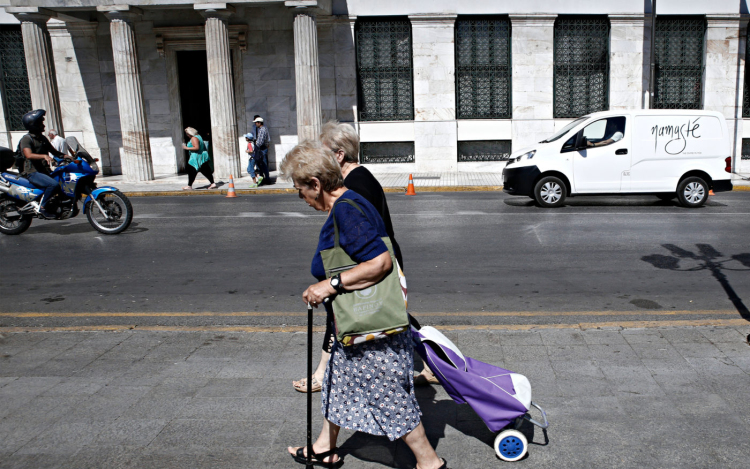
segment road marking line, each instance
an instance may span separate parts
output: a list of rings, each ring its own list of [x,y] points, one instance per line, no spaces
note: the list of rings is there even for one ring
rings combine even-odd
[[[612,316],[644,315],[657,316],[704,315],[738,315],[736,310],[635,310],[631,311],[578,311],[556,312],[541,311],[511,312],[413,312],[409,313],[416,317],[535,317],[542,316],[547,317],[558,316],[562,317],[573,316],[597,316],[601,317]],[[21,312],[19,313],[0,313],[0,317],[21,318],[44,318],[87,317],[300,317],[307,316],[306,312],[166,312],[100,312],[82,313],[46,312]],[[315,312],[315,316],[323,316],[325,312]]]
[[[721,327],[744,326],[750,325],[745,319],[709,319],[705,320],[642,321],[629,321],[594,323],[549,324],[478,325],[455,325],[439,326],[435,328],[446,331],[481,330],[526,331],[538,329],[577,329],[582,330],[620,328],[624,329],[633,328],[694,327],[707,326]],[[131,331],[162,332],[237,332],[250,333],[254,332],[271,333],[299,333],[307,331],[307,326],[164,326],[112,325],[88,326],[36,327],[0,327],[0,333],[43,332],[89,332],[93,331],[116,332]],[[325,332],[325,326],[314,326],[314,332]]]

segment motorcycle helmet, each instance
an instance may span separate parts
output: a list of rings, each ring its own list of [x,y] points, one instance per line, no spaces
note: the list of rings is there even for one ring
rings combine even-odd
[[[46,111],[42,109],[38,109],[29,112],[25,114],[22,118],[22,123],[25,128],[30,132],[41,132],[43,129],[43,122]]]

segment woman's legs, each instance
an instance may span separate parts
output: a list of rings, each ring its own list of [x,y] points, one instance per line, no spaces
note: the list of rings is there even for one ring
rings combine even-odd
[[[183,189],[188,189],[192,188],[192,186],[198,173],[196,169],[191,165],[187,163],[186,168],[188,175],[188,186]]]
[[[442,459],[438,457],[435,451],[427,439],[423,424],[420,422],[418,426],[410,433],[402,437],[403,441],[407,444],[417,459],[417,469],[437,469],[441,467],[443,463]]]
[[[206,177],[210,184],[209,189],[213,189],[216,188],[214,181],[213,174],[211,170],[210,164],[207,160],[200,168],[199,171]]]
[[[324,453],[335,448],[340,428],[339,426],[332,423],[325,419],[319,438],[312,445],[314,454],[319,454]],[[323,462],[336,462],[340,456],[337,455],[330,455],[330,456],[323,458]],[[294,455],[300,447],[290,447],[287,448],[290,454]],[[305,448],[304,454],[307,455],[307,449]]]
[[[209,162],[205,162],[200,168],[200,172],[206,177],[208,181],[212,184],[214,183],[213,174],[211,170]]]

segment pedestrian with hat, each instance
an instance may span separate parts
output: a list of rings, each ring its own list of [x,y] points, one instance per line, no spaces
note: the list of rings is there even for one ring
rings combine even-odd
[[[253,141],[255,138],[252,133],[249,132],[244,135],[247,145],[247,149],[244,151],[249,155],[248,162],[247,171],[253,181],[252,187],[257,187],[256,174],[255,169],[254,150]]]
[[[254,121],[256,128],[256,133],[254,159],[258,169],[258,176],[257,185],[260,186],[263,182],[270,183],[270,177],[268,169],[268,146],[270,142],[270,135],[268,130],[264,123],[264,119],[258,115],[255,116]]]

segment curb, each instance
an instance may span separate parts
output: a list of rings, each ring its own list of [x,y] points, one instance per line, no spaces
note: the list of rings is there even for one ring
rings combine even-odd
[[[124,191],[123,193],[129,197],[192,196],[210,196],[227,195],[228,190],[205,190],[199,191],[195,190],[187,191],[178,190],[174,191]],[[503,186],[425,186],[417,188],[421,192],[485,192],[502,191]],[[255,195],[278,194],[296,194],[298,190],[291,188],[268,188],[264,189],[235,189],[236,195]],[[406,186],[401,187],[383,187],[385,193],[406,193]]]

